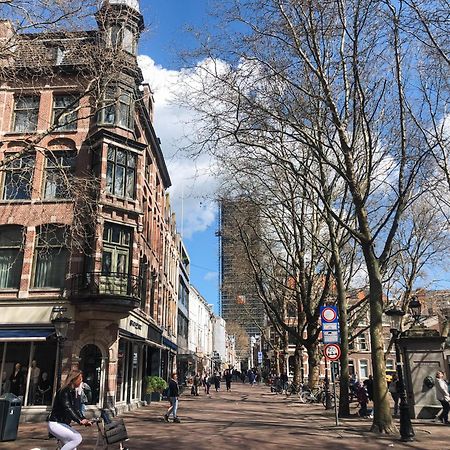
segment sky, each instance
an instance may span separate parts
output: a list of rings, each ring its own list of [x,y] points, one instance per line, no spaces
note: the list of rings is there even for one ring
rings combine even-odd
[[[218,250],[218,239],[215,235],[218,228],[218,206],[212,199],[214,195],[215,181],[209,172],[210,161],[208,157],[201,157],[195,161],[184,154],[181,150],[187,142],[190,126],[186,123],[192,118],[193,112],[182,109],[173,103],[173,95],[177,88],[178,77],[183,74],[185,69],[178,56],[180,52],[195,46],[195,41],[190,34],[185,31],[188,26],[200,27],[209,21],[207,11],[209,0],[141,0],[140,4],[146,27],[140,41],[139,52],[139,61],[145,81],[149,82],[155,96],[155,111],[154,128],[159,137],[173,186],[169,190],[172,207],[176,214],[178,230],[182,235],[191,260],[191,282],[214,308],[215,312],[219,313]]]

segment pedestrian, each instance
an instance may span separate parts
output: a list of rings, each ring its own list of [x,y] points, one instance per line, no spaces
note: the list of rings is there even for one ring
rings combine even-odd
[[[218,392],[220,389],[221,378],[219,374],[216,371],[214,378],[214,384],[216,392]]]
[[[357,397],[360,407],[360,409],[358,413],[360,417],[367,417],[369,414],[367,407],[368,401],[368,395],[363,383],[361,382],[360,382],[357,387],[356,392]]]
[[[249,369],[247,374],[251,387],[253,387],[255,380],[255,375],[253,371],[254,370]]]
[[[437,400],[442,404],[443,410],[438,417],[444,424],[449,424],[448,417],[450,409],[450,397],[449,392],[448,385],[444,378],[444,374],[441,370],[436,373],[436,381],[435,385],[436,389],[436,396]]]
[[[21,364],[17,362],[14,366],[14,368],[9,378],[10,384],[10,392],[18,397],[23,395],[24,387],[24,376],[22,371]]]
[[[193,383],[194,393],[195,396],[199,396],[199,388],[201,381],[201,379],[199,373],[196,373],[194,377]]]
[[[371,375],[370,374],[368,379],[364,381],[364,384],[366,388],[369,400],[369,401],[373,401],[373,376]]]
[[[204,379],[205,383],[205,391],[208,396],[210,393],[211,381],[211,377],[207,374],[206,374]]]
[[[91,388],[88,384],[83,381],[75,390],[75,401],[80,412],[83,417],[85,414],[87,404],[91,403],[92,399],[92,392]]]
[[[226,371],[225,372],[226,390],[229,391],[231,391],[232,373],[228,370]]]
[[[394,416],[398,415],[399,396],[398,381],[398,377],[396,373],[392,374],[392,379],[388,386],[388,389],[394,401]]]
[[[289,380],[288,376],[286,372],[283,372],[280,376],[279,380],[280,382],[282,391],[286,391],[287,390],[288,380]]]
[[[177,374],[178,373],[174,372],[169,382],[168,391],[168,399],[170,403],[170,406],[164,416],[164,420],[169,423],[169,417],[172,413],[174,423],[180,423],[180,420],[177,415],[178,406],[179,398],[179,388],[177,380]]]
[[[246,384],[245,383],[246,375],[244,370],[243,372],[242,370],[241,375],[241,377],[242,383]]]

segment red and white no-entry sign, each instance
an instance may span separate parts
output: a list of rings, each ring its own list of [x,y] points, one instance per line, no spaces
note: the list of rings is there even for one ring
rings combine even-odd
[[[333,307],[324,307],[322,310],[321,315],[322,321],[327,323],[334,322],[337,320],[337,313],[335,308]]]
[[[339,344],[329,344],[324,347],[324,355],[327,359],[331,361],[338,361],[341,355],[341,350]]]

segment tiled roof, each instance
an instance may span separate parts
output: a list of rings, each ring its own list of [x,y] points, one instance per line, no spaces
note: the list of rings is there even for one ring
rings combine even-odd
[[[49,33],[41,34],[28,34],[18,35],[14,52],[14,59],[11,65],[17,68],[42,68],[56,66],[63,66],[82,65],[88,63],[92,53],[88,51],[89,47],[94,48],[98,46],[99,38],[99,34],[96,30],[86,32]]]

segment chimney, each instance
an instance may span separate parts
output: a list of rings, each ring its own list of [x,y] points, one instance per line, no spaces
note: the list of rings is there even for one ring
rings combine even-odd
[[[4,65],[9,63],[11,57],[15,50],[15,32],[13,24],[10,20],[6,20],[2,19],[4,20],[0,20],[0,65],[4,66]]]

